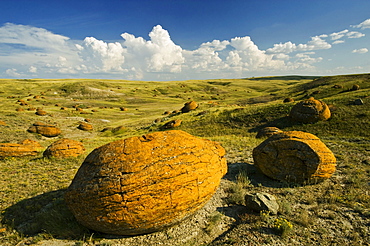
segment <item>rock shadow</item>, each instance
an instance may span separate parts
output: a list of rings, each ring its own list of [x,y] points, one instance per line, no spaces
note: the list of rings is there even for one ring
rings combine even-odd
[[[42,194],[28,199],[23,200],[5,209],[3,213],[2,223],[7,225],[23,235],[28,236],[32,236],[41,233],[47,233],[58,239],[80,239],[93,232],[78,223],[68,208],[64,200],[64,194],[67,189],[61,189]]]

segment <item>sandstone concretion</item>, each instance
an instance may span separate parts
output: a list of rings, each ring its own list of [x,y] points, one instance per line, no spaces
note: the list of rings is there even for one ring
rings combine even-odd
[[[290,117],[295,121],[296,121],[304,123],[314,123],[319,121],[326,120],[330,118],[331,114],[330,110],[326,103],[322,102],[322,101],[314,99],[313,97],[310,98],[302,101],[294,105],[290,112]]]
[[[173,128],[178,127],[181,125],[182,121],[183,120],[177,119],[173,120],[172,120],[168,122],[162,126],[162,129],[169,129]]]
[[[48,146],[46,150],[44,151],[43,156],[46,157],[62,158],[71,157],[76,157],[84,153],[85,149],[82,143],[78,141],[64,138],[57,141]]]
[[[319,182],[331,177],[336,169],[336,159],[334,155],[320,139],[314,135],[309,133],[298,131],[288,131],[285,132],[274,134],[263,142],[253,150],[253,157],[255,166],[268,177],[282,181],[301,183],[308,183]]]
[[[181,112],[184,113],[186,113],[196,109],[198,106],[198,105],[195,101],[192,101],[185,103],[183,107],[182,109],[181,107]]]
[[[8,157],[18,157],[29,156],[33,156],[37,155],[39,151],[43,148],[38,142],[28,139],[27,139],[19,143],[0,143],[0,156],[1,158]]]
[[[214,194],[227,170],[225,151],[218,143],[208,140],[198,138],[180,130],[170,130],[172,131],[157,132],[138,137],[133,137],[112,142],[97,148],[88,155],[78,171],[66,193],[65,198],[67,205],[81,224],[94,230],[110,234],[125,235],[133,235],[144,234],[162,230],[177,223],[190,216],[204,205]]]
[[[80,122],[79,126],[77,128],[81,130],[87,131],[91,131],[93,130],[93,126],[91,124],[84,122]]]
[[[42,135],[46,137],[55,137],[61,134],[61,129],[56,126],[50,124],[46,124],[41,122],[36,122],[26,131],[33,133],[37,133]]]

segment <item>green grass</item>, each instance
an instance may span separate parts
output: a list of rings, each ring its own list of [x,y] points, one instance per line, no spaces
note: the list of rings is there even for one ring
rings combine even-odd
[[[275,126],[285,131],[294,130],[309,132],[319,137],[333,152],[337,159],[338,169],[330,182],[309,186],[300,187],[262,179],[259,173],[252,170],[239,170],[234,178],[235,185],[231,187],[229,200],[242,205],[245,192],[252,190],[266,190],[282,197],[285,208],[282,212],[287,221],[294,223],[294,230],[287,235],[299,237],[300,233],[307,233],[303,228],[311,228],[308,224],[316,220],[303,213],[294,205],[301,204],[309,204],[313,206],[309,211],[311,215],[323,208],[330,209],[337,216],[336,208],[348,208],[365,217],[370,215],[370,197],[367,191],[370,168],[370,161],[368,153],[370,149],[370,78],[369,74],[325,77],[308,77],[300,76],[266,77],[246,79],[195,80],[189,81],[151,82],[116,80],[85,80],[81,79],[51,80],[36,79],[32,80],[0,80],[0,120],[5,122],[7,126],[0,126],[0,142],[19,142],[27,138],[38,141],[45,148],[58,139],[67,138],[81,141],[86,149],[86,153],[78,158],[56,159],[44,159],[41,151],[37,157],[7,158],[0,160],[0,196],[1,204],[0,245],[14,245],[23,240],[36,240],[48,237],[83,241],[87,238],[100,240],[101,235],[92,232],[77,223],[64,204],[63,194],[85,157],[95,148],[115,140],[162,130],[161,126],[172,119],[182,119],[182,124],[178,129],[200,137],[220,142],[227,152],[228,164],[251,162],[251,151],[264,140],[255,138],[258,131],[267,126]],[[297,101],[312,96],[332,105],[332,116],[329,120],[312,124],[301,124],[292,122],[287,116],[295,103],[283,103],[283,98],[290,97]],[[55,138],[47,138],[27,132],[28,127],[37,121],[58,125],[62,130],[62,134]],[[179,110],[189,100],[195,100],[199,105],[198,109],[185,114],[163,115],[165,111]],[[85,132],[77,129],[79,121],[89,117],[94,128],[93,132]],[[43,108],[50,115],[42,117],[35,115],[35,111],[28,111],[28,107]],[[101,132],[106,127],[113,127],[124,126],[122,130]],[[364,100],[364,105],[353,105],[352,101],[358,98]],[[26,100],[31,105],[19,106],[18,99]],[[354,83],[360,85],[360,90],[356,91],[349,90]],[[79,104],[85,113],[81,114],[72,107]],[[16,107],[23,107],[26,111],[16,112]],[[126,107],[129,111],[121,111],[119,107]],[[337,84],[342,85],[341,89],[333,88]],[[45,98],[34,99],[35,94]],[[157,119],[161,119],[157,124],[153,121]],[[68,110],[60,110],[65,106]]]

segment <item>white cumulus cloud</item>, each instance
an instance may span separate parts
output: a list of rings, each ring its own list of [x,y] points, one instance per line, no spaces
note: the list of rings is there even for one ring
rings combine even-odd
[[[363,54],[368,52],[368,49],[366,48],[362,48],[360,49],[356,49],[352,51],[352,53],[356,53]]]
[[[361,23],[357,25],[352,25],[350,26],[354,28],[358,28],[365,29],[370,28],[370,19],[368,19],[366,20]]]

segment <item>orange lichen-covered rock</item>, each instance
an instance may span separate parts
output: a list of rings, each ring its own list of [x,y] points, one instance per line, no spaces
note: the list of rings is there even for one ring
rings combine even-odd
[[[191,101],[186,103],[185,103],[183,107],[182,109],[181,107],[181,112],[184,113],[190,112],[190,111],[195,109],[199,106],[198,105],[195,101]]]
[[[319,100],[317,100],[312,97],[310,98],[302,101],[294,105],[290,112],[290,116],[293,120],[304,123],[314,123],[322,120],[326,120],[330,118],[331,114],[330,110],[326,103],[323,102]]]
[[[84,122],[80,122],[79,126],[77,128],[81,130],[87,131],[91,131],[93,130],[93,126],[91,124]]]
[[[177,127],[181,125],[182,121],[183,120],[177,119],[173,120],[172,120],[168,122],[162,126],[162,129],[169,129]]]
[[[0,156],[1,158],[8,157],[18,157],[29,156],[33,156],[37,155],[39,151],[43,148],[38,142],[28,139],[27,139],[19,143],[0,143]]]
[[[283,181],[302,183],[308,183],[321,181],[330,177],[336,171],[336,159],[334,155],[321,140],[314,135],[309,133],[298,131],[286,131],[288,132],[277,133],[268,138],[253,150],[254,165],[263,173],[271,178]]]
[[[36,122],[26,131],[33,133],[38,133],[46,137],[55,137],[61,134],[61,129],[56,126],[40,122]]]
[[[172,131],[157,132],[138,137],[133,137],[109,143],[96,149],[89,154],[78,171],[65,195],[65,200],[68,206],[80,223],[89,228],[105,233],[123,235],[135,235],[149,233],[164,229],[181,221],[202,207],[212,197],[220,183],[221,179],[227,171],[225,151],[218,143],[208,140],[198,138],[180,130],[171,130]]]
[[[57,141],[48,146],[46,150],[44,151],[43,156],[46,157],[64,158],[67,157],[76,157],[84,153],[85,149],[82,143],[78,141],[64,138]]]

